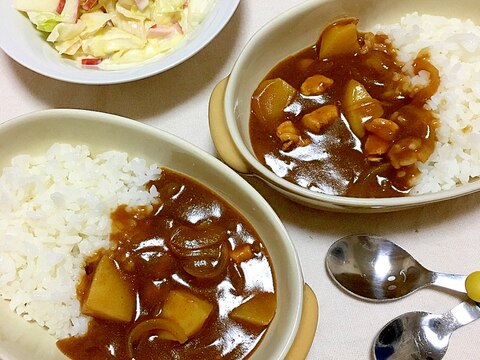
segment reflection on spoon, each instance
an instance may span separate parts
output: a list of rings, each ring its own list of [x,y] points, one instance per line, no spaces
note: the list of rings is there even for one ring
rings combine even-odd
[[[363,234],[356,234],[347,236],[338,240],[329,248],[326,258],[326,267],[332,278],[341,286],[354,295],[365,299],[381,301],[394,300],[404,297],[421,288],[431,285],[442,287],[465,293],[465,275],[445,274],[427,270],[408,253],[400,247],[388,240],[378,236]]]
[[[477,303],[473,302],[464,302],[442,315],[438,315],[425,312],[413,312],[404,314],[396,318],[387,324],[379,333],[374,342],[373,351],[375,360],[404,360],[408,359],[417,360],[438,360],[443,358],[447,350],[451,335],[456,329],[473,321],[480,317],[480,309]]]

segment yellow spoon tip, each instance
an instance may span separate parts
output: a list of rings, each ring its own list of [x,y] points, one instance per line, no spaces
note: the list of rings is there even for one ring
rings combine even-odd
[[[465,283],[465,287],[469,298],[476,302],[480,302],[480,271],[476,271],[467,276]]]

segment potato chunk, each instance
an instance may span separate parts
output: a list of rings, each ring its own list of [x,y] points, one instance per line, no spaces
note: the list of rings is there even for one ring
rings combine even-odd
[[[360,46],[358,42],[356,20],[352,19],[344,22],[335,23],[326,28],[322,34],[320,40],[319,58],[326,58],[339,55],[352,54],[352,55],[360,50]]]
[[[203,300],[192,294],[186,291],[178,290],[171,290],[165,302],[160,316],[163,318],[169,319],[176,322],[184,331],[187,337],[189,338],[200,330],[209,316],[213,309],[213,305],[207,301]],[[168,333],[166,334],[159,334],[160,337],[168,339]]]
[[[297,90],[285,81],[279,78],[266,80],[260,84],[253,94],[252,99],[252,109],[255,115],[259,119],[268,122],[278,123],[282,121],[284,109],[291,103],[297,94]]]
[[[113,260],[107,256],[103,256],[100,260],[95,271],[91,285],[86,298],[83,303],[82,308],[82,312],[87,315],[108,320],[128,322],[132,319],[135,308],[135,295],[129,284],[123,279]]]
[[[272,320],[276,311],[276,296],[272,293],[261,293],[254,296],[254,297],[238,306],[237,308],[233,309],[229,316],[236,321],[258,326],[267,326]]]
[[[384,111],[379,101],[373,99],[363,85],[358,81],[351,79],[347,84],[343,98],[342,106],[343,105],[345,115],[352,131],[357,137],[362,138],[365,134],[364,122],[365,122],[373,118],[378,118],[382,116]]]

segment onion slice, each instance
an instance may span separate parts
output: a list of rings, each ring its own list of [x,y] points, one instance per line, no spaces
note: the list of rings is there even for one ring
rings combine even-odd
[[[156,318],[143,321],[136,325],[131,331],[128,338],[128,348],[129,354],[133,359],[134,348],[134,344],[138,342],[143,335],[149,332],[156,331],[166,331],[172,335],[181,344],[185,343],[188,339],[188,338],[183,329],[179,324],[172,320],[163,318]]]
[[[227,239],[227,234],[226,230],[218,226],[210,226],[204,229],[198,229],[185,226],[179,226],[170,238],[169,243],[171,249],[178,257],[185,257],[198,255],[197,250],[203,250],[209,248],[218,246]]]
[[[229,254],[227,245],[223,243],[219,247],[217,256],[213,257],[202,255],[204,256],[193,257],[189,257],[181,260],[181,264],[184,270],[189,274],[197,278],[204,279],[212,279],[220,275],[225,269],[228,264]]]

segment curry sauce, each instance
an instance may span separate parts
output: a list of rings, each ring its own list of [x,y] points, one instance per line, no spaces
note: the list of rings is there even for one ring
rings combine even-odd
[[[241,214],[217,195],[202,185],[183,175],[164,168],[159,179],[149,184],[155,186],[160,194],[155,204],[134,208],[120,206],[112,215],[112,249],[100,252],[88,262],[84,279],[78,288],[78,295],[83,312],[93,316],[86,335],[61,340],[56,343],[63,353],[74,360],[111,359],[247,359],[258,345],[266,331],[276,309],[275,280],[268,252],[254,229]],[[127,285],[123,293],[111,287],[107,294],[107,304],[95,305],[91,299],[99,286],[94,284],[104,266],[119,274],[119,282]],[[130,310],[115,313],[109,306],[115,307],[115,293],[128,298],[130,292],[133,296],[133,314],[125,316]],[[263,303],[255,310],[255,301]],[[120,303],[130,303],[124,299]]]

